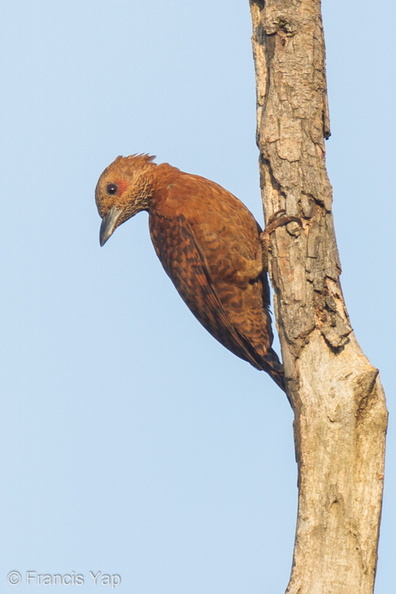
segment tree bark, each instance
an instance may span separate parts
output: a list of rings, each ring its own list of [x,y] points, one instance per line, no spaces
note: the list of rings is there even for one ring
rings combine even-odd
[[[294,429],[299,478],[299,503],[292,573],[287,590],[288,594],[367,594],[373,591],[376,567],[383,484],[385,439],[387,423],[386,403],[378,373],[362,352],[352,331],[339,280],[341,270],[334,232],[332,212],[332,190],[326,173],[324,140],[330,136],[326,88],[324,40],[319,0],[250,0],[257,88],[257,141],[260,152],[260,172],[263,202],[266,220],[282,209],[300,218],[303,225],[294,223],[278,228],[271,236],[270,275],[275,294],[274,309],[280,338],[289,396],[295,414]]]

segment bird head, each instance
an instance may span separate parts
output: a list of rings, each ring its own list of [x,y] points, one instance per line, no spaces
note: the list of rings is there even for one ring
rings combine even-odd
[[[104,170],[98,181],[95,192],[95,198],[99,214],[102,219],[100,230],[100,245],[103,246],[118,226],[142,210],[148,210],[153,190],[153,169],[157,166],[152,162],[155,157],[146,154],[123,157],[119,156]]]

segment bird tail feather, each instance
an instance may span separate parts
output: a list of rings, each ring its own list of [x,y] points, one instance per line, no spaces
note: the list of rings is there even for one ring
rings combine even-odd
[[[284,372],[284,369],[275,351],[271,348],[262,360],[262,364],[261,368],[270,375],[270,376],[281,389],[286,392]]]

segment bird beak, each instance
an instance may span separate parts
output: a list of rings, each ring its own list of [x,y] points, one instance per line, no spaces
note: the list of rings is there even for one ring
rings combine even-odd
[[[99,237],[100,241],[100,245],[103,246],[113,233],[117,226],[117,222],[122,212],[122,210],[114,206],[113,206],[102,220]]]

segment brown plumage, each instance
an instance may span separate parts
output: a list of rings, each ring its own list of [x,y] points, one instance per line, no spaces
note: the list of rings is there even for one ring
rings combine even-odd
[[[262,245],[260,239],[261,229],[248,209],[234,196],[216,183],[202,177],[185,173],[165,163],[158,165],[152,162],[154,158],[147,155],[134,155],[127,157],[119,157],[101,174],[96,189],[96,202],[101,219],[100,244],[104,244],[118,226],[142,210],[149,211],[150,235],[158,257],[182,298],[201,324],[221,343],[236,355],[268,373],[283,390],[284,379],[282,366],[275,352],[271,347],[273,338],[269,310],[269,290],[266,272],[263,267]]]

